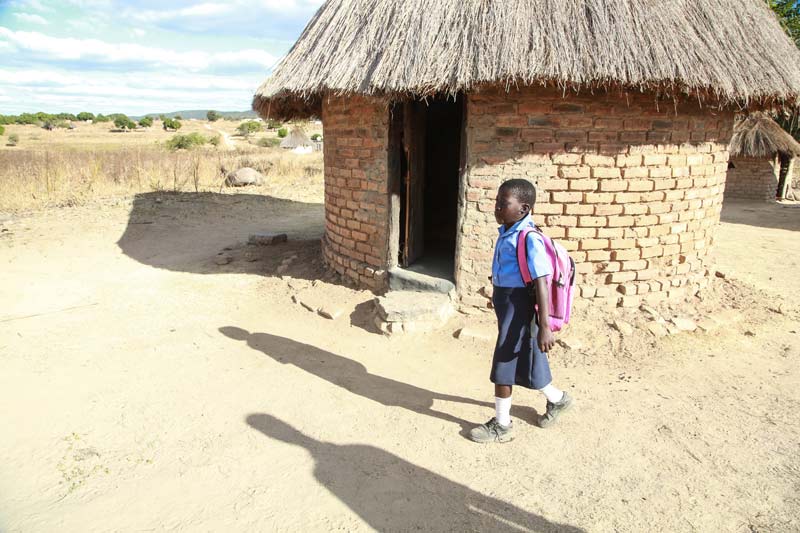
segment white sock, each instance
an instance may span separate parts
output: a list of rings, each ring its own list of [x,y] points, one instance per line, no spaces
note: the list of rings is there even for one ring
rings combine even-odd
[[[563,399],[564,392],[559,389],[555,387],[551,383],[541,389],[541,391],[550,403],[557,403]]]
[[[511,421],[510,414],[510,410],[512,402],[511,395],[507,398],[503,398],[495,397],[496,415],[496,419],[498,423],[504,426],[510,425]]]

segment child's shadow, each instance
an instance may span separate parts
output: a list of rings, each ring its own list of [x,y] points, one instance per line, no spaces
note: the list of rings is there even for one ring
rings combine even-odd
[[[266,333],[250,333],[238,327],[223,327],[218,330],[229,338],[247,342],[248,346],[259,351],[284,364],[291,364],[344,389],[387,406],[395,406],[457,424],[461,427],[461,435],[466,437],[467,431],[481,421],[466,421],[444,412],[433,409],[434,400],[438,400],[478,405],[493,409],[493,404],[468,398],[435,392],[384,377],[372,374],[360,363],[339,355],[283,337]],[[515,406],[512,411],[513,415],[531,423],[538,418],[536,410],[526,406]]]
[[[288,424],[268,414],[258,413],[247,416],[246,423],[269,437],[307,450],[314,459],[314,477],[376,531],[472,531],[517,532],[522,531],[580,533],[585,530],[572,526],[553,522],[511,504],[483,494],[409,462],[387,451],[368,445],[342,445],[318,440],[304,434]]]

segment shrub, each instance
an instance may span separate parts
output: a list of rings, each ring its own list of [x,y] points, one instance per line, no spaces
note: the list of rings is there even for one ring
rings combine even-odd
[[[283,127],[278,130],[277,134],[279,138],[285,138],[288,134],[288,130],[285,128]]]
[[[87,121],[91,120],[94,121],[95,117],[93,113],[87,112],[79,112],[77,116],[77,120],[82,121]]]
[[[219,112],[212,110],[211,110],[207,112],[207,117],[208,121],[213,122],[214,122],[218,120],[223,117],[222,116]]]
[[[130,130],[135,129],[136,125],[131,119],[124,115],[120,115],[122,116],[117,116],[114,120],[114,124],[116,128],[123,130]]]
[[[139,120],[139,126],[147,128],[151,127],[153,123],[153,119],[150,117],[143,117],[143,118]]]
[[[273,119],[270,119],[267,124],[267,129],[271,130],[275,130],[282,127],[283,125],[282,123]]]
[[[175,115],[174,118],[176,120],[183,120],[183,117],[180,115]]]
[[[103,123],[110,122],[111,118],[106,116],[102,114],[99,114],[95,117],[94,122]]]
[[[241,135],[247,137],[252,134],[261,131],[262,127],[260,123],[256,121],[248,121],[240,124],[237,128],[237,132]]]
[[[17,145],[19,141],[19,137],[17,134],[13,133],[8,136],[8,145],[11,146],[15,146]]]
[[[201,146],[210,141],[209,139],[199,133],[195,132],[188,134],[179,134],[175,135],[165,143],[170,150],[187,149],[191,149],[197,146]]]
[[[280,140],[276,138],[272,137],[263,137],[257,141],[257,145],[263,147],[276,147],[280,145]]]
[[[4,135],[5,134],[5,130],[4,126],[0,125],[0,135]]]
[[[310,140],[314,141],[318,141],[322,140],[322,135],[317,133],[314,134],[310,136]]]
[[[163,129],[167,131],[171,130],[175,131],[181,128],[182,124],[177,119],[163,118],[162,125]]]
[[[218,147],[221,142],[221,137],[220,135],[216,135],[207,139],[207,142],[213,146]]]

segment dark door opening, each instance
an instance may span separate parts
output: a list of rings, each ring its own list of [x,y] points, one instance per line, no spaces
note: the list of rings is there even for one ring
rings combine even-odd
[[[396,243],[391,250],[396,256],[398,264],[410,270],[450,280],[454,279],[458,207],[459,182],[461,173],[463,117],[463,100],[460,95],[456,98],[431,98],[426,102],[414,101],[395,105],[392,110],[389,169],[392,178],[393,239]]]

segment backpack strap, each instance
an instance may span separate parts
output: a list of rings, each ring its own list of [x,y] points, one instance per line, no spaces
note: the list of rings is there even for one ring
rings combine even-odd
[[[524,283],[527,286],[531,284],[533,280],[528,266],[527,257],[527,252],[526,239],[528,234],[536,230],[528,225],[520,230],[518,234],[517,251],[517,257],[519,269]]]

